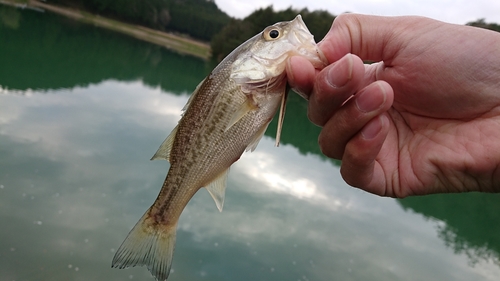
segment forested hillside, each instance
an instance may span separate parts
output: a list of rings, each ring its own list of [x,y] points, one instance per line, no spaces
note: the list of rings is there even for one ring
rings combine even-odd
[[[212,37],[222,29],[229,22],[230,17],[219,9],[213,0],[48,0],[49,3],[57,4],[84,10],[88,11],[92,13],[121,20],[126,22],[138,24],[161,30],[167,30],[187,34],[192,37],[206,41],[210,41]]]
[[[500,25],[495,23],[487,23],[486,24],[485,19],[479,19],[475,21],[467,23],[467,25],[472,26],[488,29],[495,31],[500,32]]]
[[[235,48],[249,38],[263,30],[267,26],[280,21],[288,21],[293,19],[297,14],[301,14],[304,21],[311,32],[315,37],[316,42],[321,40],[327,33],[335,17],[326,11],[315,11],[311,12],[306,9],[300,10],[295,10],[291,8],[280,11],[274,11],[271,5],[269,7],[257,10],[242,20],[232,19],[230,23],[223,28],[220,33],[216,34],[211,41],[212,56],[219,60],[228,54]]]
[[[297,10],[290,8],[280,11],[274,11],[272,7],[258,9],[242,20],[232,18],[218,8],[214,0],[46,0],[50,3],[58,4],[88,11],[92,13],[161,30],[171,31],[181,33],[200,40],[211,41],[212,57],[220,60],[243,42],[261,31],[267,26],[280,21],[287,21],[293,19],[297,14],[301,14],[305,23],[317,41],[321,40],[329,30],[335,16],[326,11],[308,11],[307,9]],[[486,23],[483,18],[476,21],[467,23],[467,25],[500,31],[500,25],[493,23]]]
[[[242,20],[234,19],[212,38],[211,44],[212,52],[212,57],[216,58],[220,60],[235,48],[249,38],[262,30],[267,26],[280,21],[285,21],[293,19],[297,14],[301,14],[307,26],[315,38],[316,42],[320,41],[326,34],[329,30],[335,17],[335,16],[326,11],[313,11],[311,12],[306,9],[300,10],[295,10],[290,8],[280,11],[274,11],[271,5],[269,7],[255,11],[250,15]],[[500,25],[493,23],[486,23],[484,19],[480,19],[476,21],[467,23],[467,25],[488,29],[500,32]]]

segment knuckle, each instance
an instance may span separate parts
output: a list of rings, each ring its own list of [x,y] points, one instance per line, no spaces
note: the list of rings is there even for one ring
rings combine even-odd
[[[340,160],[342,156],[343,152],[343,146],[340,142],[339,144],[338,139],[337,139],[331,136],[329,132],[325,132],[324,129],[320,134],[318,138],[318,142],[321,152],[327,157]]]
[[[310,101],[308,106],[308,110],[307,114],[310,121],[315,124],[321,127],[323,127],[331,116],[333,112],[331,112],[331,107],[325,105],[317,102],[317,101],[313,96]]]
[[[340,173],[344,181],[349,185],[355,187],[360,187],[359,178],[357,175],[352,173],[352,170],[345,166],[349,166],[345,163],[343,161],[340,169]]]

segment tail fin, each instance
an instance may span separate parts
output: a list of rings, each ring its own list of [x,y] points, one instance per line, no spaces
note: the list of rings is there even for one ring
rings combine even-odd
[[[151,273],[158,281],[162,281],[166,280],[170,272],[175,244],[176,230],[176,225],[167,225],[156,223],[151,223],[148,210],[130,232],[115,254],[112,263],[112,267],[117,268],[124,268],[145,265]]]

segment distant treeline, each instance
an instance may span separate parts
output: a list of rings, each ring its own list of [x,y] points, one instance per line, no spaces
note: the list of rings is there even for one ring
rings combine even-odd
[[[316,41],[321,40],[329,30],[335,17],[327,11],[315,11],[311,12],[306,9],[298,10],[290,8],[280,11],[274,11],[271,5],[269,7],[257,10],[242,20],[235,19],[231,19],[230,23],[224,27],[221,31],[213,37],[211,42],[212,56],[219,60],[228,54],[239,45],[254,35],[260,32],[266,27],[277,22],[292,20],[297,14],[301,15],[308,28],[314,36]]]
[[[210,41],[214,35],[220,31],[230,20],[230,17],[219,9],[213,0],[48,0],[49,3],[54,3],[79,9],[88,11],[92,13],[112,18],[131,23],[147,26],[155,29],[172,31],[187,34],[194,38],[206,41]]]
[[[219,60],[231,52],[235,48],[249,38],[263,30],[267,26],[280,21],[285,21],[293,19],[297,14],[301,14],[307,26],[315,38],[317,42],[323,38],[329,30],[335,18],[335,16],[326,11],[315,11],[311,12],[306,9],[300,10],[295,10],[291,8],[281,11],[274,11],[271,5],[266,8],[257,10],[247,17],[242,20],[235,19],[231,19],[230,24],[226,25],[220,32],[213,37],[211,42],[212,56]],[[478,27],[500,32],[500,25],[495,23],[486,23],[484,19],[480,19],[476,21],[467,23],[466,25]]]
[[[243,42],[261,31],[267,26],[280,21],[287,21],[293,19],[297,14],[301,14],[305,23],[317,41],[321,40],[329,30],[335,16],[323,10],[309,12],[307,9],[297,10],[290,8],[280,11],[274,11],[272,7],[258,9],[242,20],[232,18],[218,8],[213,0],[47,0],[47,1],[87,11],[96,14],[157,29],[182,33],[197,39],[211,42],[212,55],[215,59],[220,60]],[[493,23],[486,23],[483,18],[476,21],[467,23],[467,25],[500,31],[500,25]]]
[[[485,19],[479,19],[475,21],[467,23],[466,25],[478,27],[488,29],[495,31],[500,32],[500,25],[495,23],[487,23],[486,24]]]

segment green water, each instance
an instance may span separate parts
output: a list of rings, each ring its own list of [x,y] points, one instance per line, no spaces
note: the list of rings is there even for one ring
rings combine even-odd
[[[175,54],[156,46],[46,13],[13,9],[0,6],[0,280],[153,280],[146,268],[112,269],[110,265],[115,251],[131,228],[156,197],[168,168],[168,162],[148,160],[175,125],[188,96],[214,65],[189,57]],[[319,129],[306,120],[306,102],[292,94],[288,107],[281,147],[274,147],[275,122],[269,129],[256,151],[246,154],[231,169],[224,209],[220,214],[206,191],[202,189],[191,201],[180,219],[171,280],[498,280],[500,276],[500,207],[498,195],[480,194],[438,195],[398,200],[378,197],[347,186],[341,179],[337,163],[321,155],[316,140]]]

